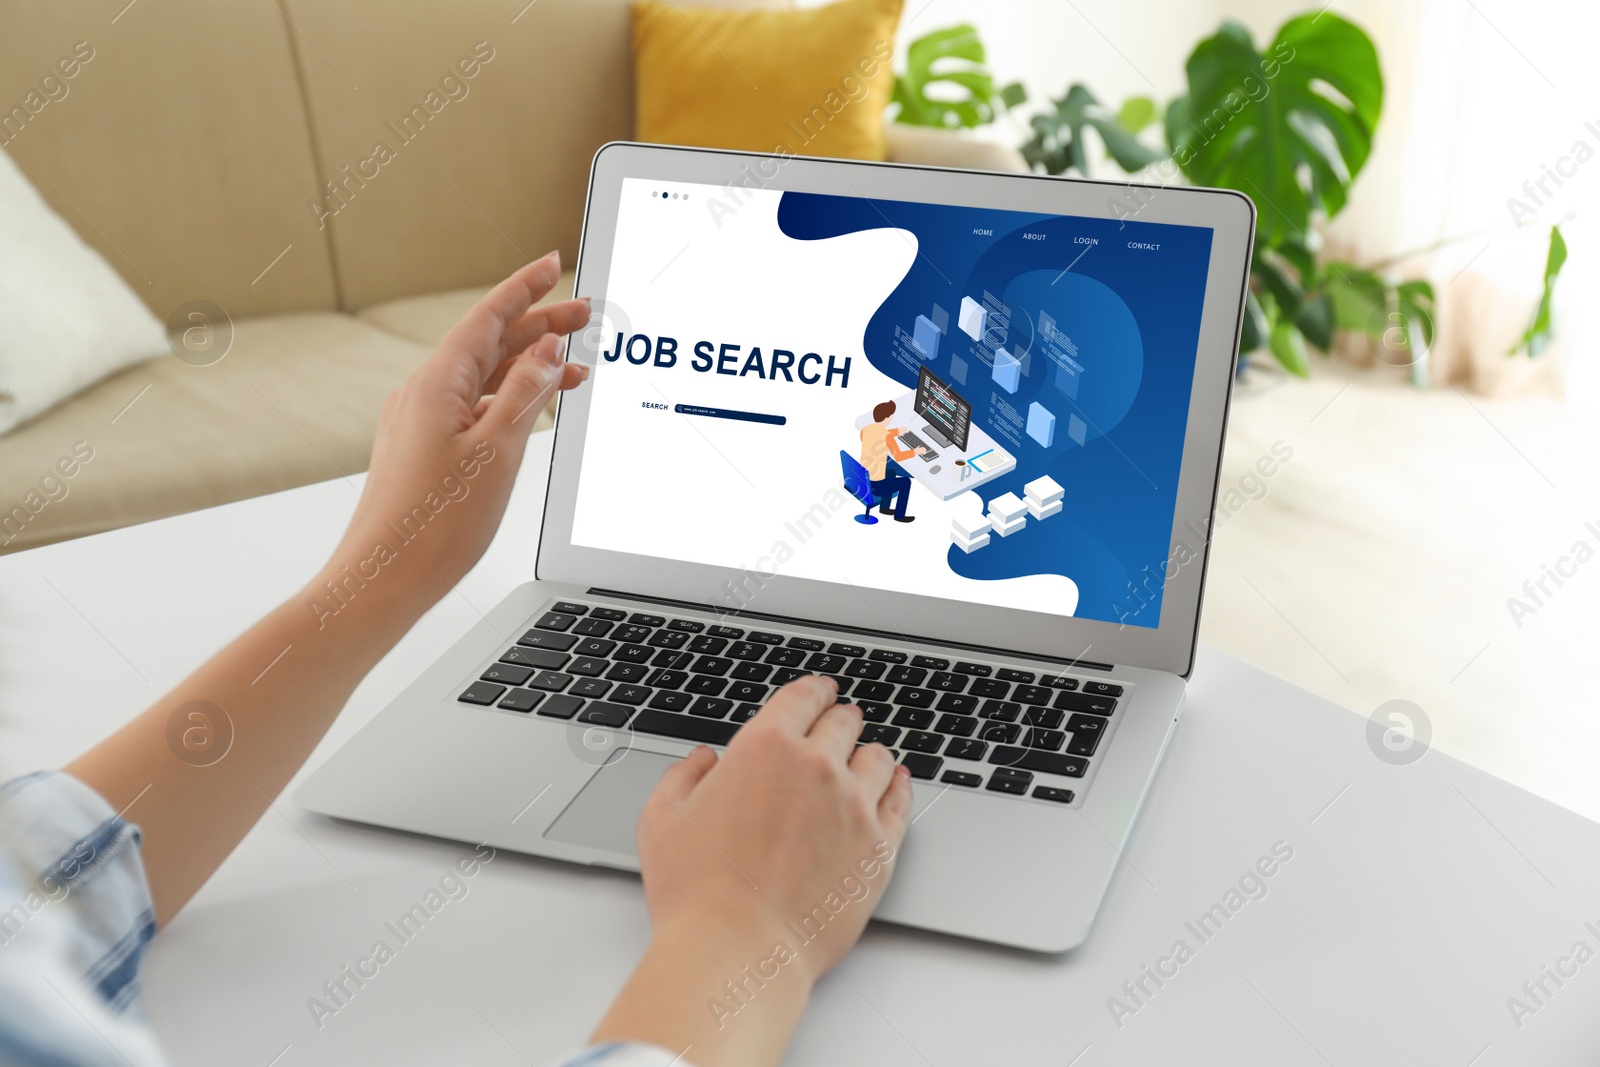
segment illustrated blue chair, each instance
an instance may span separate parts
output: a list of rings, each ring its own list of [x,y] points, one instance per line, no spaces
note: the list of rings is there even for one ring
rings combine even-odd
[[[880,520],[871,512],[875,506],[881,506],[889,498],[888,494],[875,494],[872,488],[871,478],[865,467],[846,451],[840,450],[844,487],[853,497],[864,505],[864,512],[853,517],[859,524],[876,524]]]

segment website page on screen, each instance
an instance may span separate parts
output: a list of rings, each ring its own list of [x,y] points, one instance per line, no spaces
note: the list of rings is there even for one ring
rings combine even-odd
[[[760,588],[775,575],[1155,628],[1173,541],[1174,511],[1212,239],[1207,228],[761,189],[629,179],[623,182],[573,521],[573,544],[736,569],[722,600],[760,611]]]

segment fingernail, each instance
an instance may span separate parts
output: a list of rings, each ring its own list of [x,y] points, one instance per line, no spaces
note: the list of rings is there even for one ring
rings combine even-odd
[[[910,769],[903,764],[900,764],[895,767],[895,775],[903,779],[909,779],[911,774]]]

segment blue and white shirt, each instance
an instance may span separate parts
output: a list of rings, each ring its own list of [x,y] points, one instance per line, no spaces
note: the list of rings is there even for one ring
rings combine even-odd
[[[138,979],[144,952],[156,932],[153,906],[142,863],[138,827],[122,819],[90,787],[63,773],[38,773],[0,785],[0,1067],[164,1067],[168,1064],[144,1012]],[[563,1060],[560,1067],[691,1067],[680,1058],[659,1047],[633,1043],[588,1047]]]

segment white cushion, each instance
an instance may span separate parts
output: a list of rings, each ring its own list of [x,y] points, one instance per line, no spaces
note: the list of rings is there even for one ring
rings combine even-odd
[[[83,242],[66,222],[51,209],[7,155],[0,150],[0,317],[0,433],[6,432],[112,372],[167,351],[164,328],[101,255]]]

